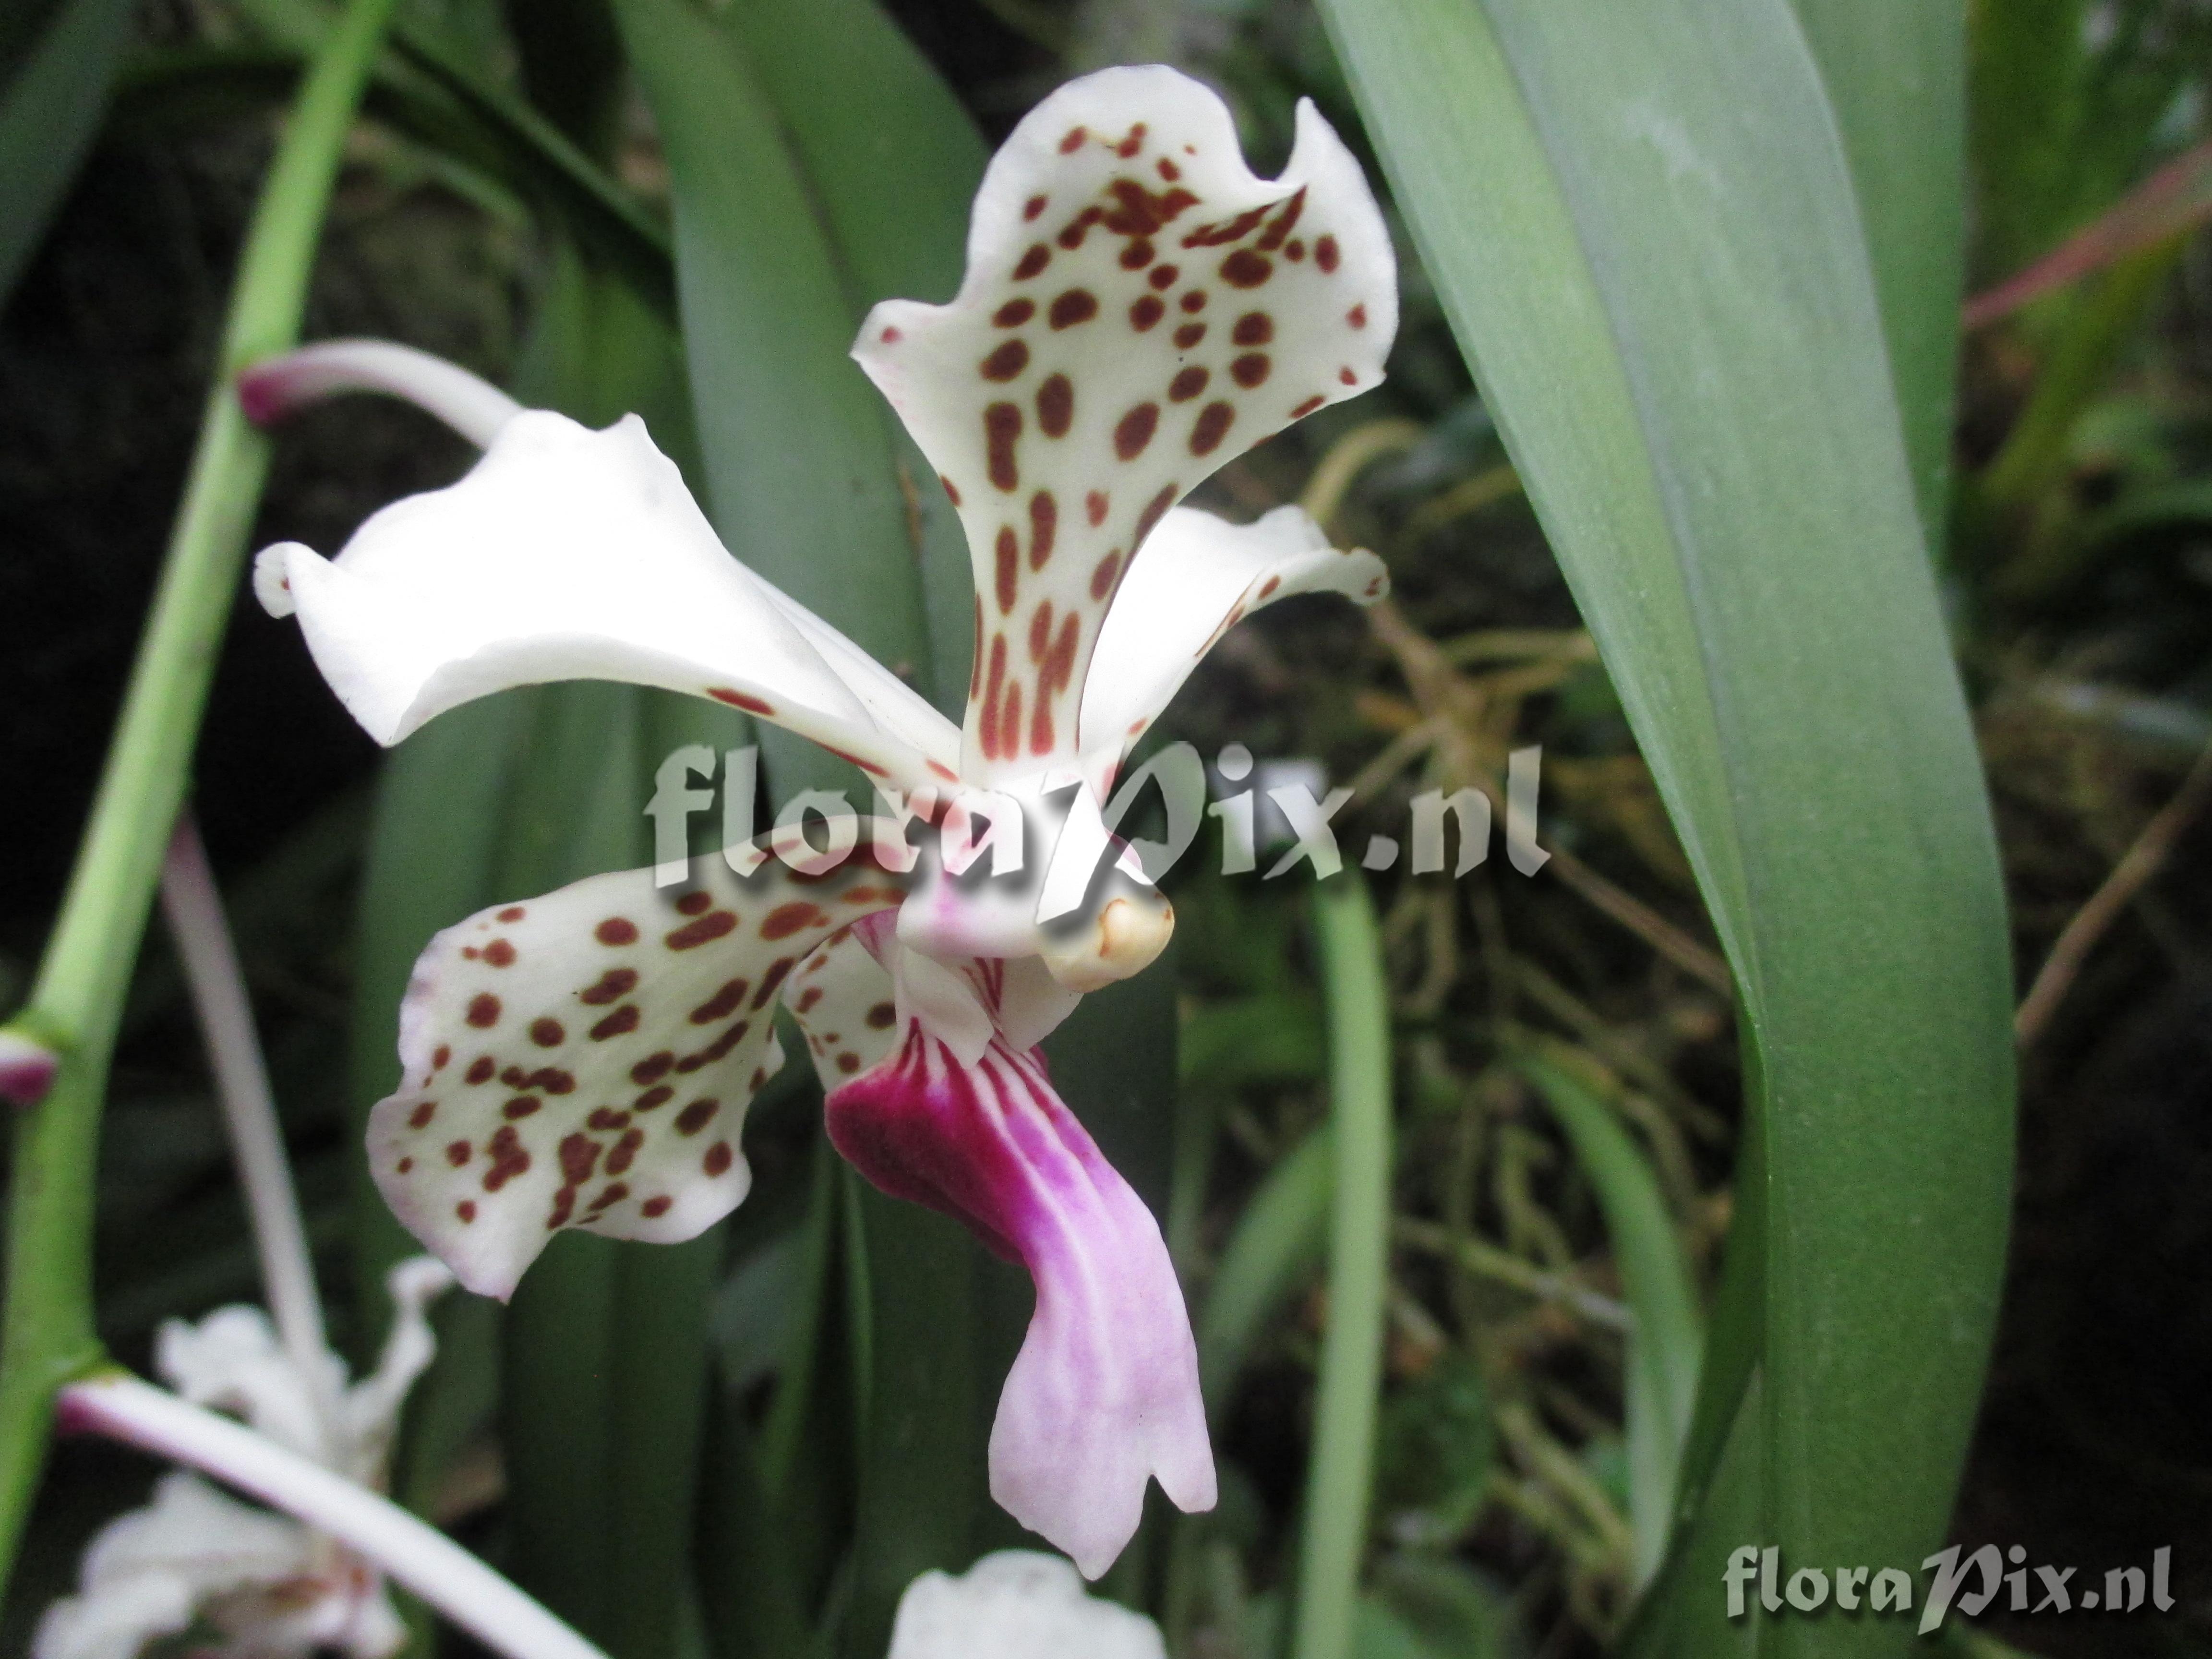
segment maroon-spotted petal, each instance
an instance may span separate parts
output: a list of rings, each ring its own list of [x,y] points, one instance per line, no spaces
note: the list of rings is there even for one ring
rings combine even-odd
[[[896,882],[858,857],[820,878],[800,878],[775,860],[741,882],[716,858],[697,861],[698,884],[682,891],[656,890],[650,869],[594,877],[539,897],[488,908],[436,936],[419,960],[400,1014],[401,1087],[373,1109],[368,1137],[372,1175],[399,1219],[473,1291],[504,1297],[553,1233],[572,1226],[618,1237],[673,1243],[694,1237],[741,1200],[750,1179],[738,1135],[750,1098],[782,1063],[772,1021],[790,977],[829,937],[903,897]]]
[[[1140,544],[1183,493],[1294,419],[1377,384],[1396,323],[1395,260],[1385,226],[1357,162],[1310,103],[1298,108],[1297,147],[1279,179],[1260,179],[1244,164],[1230,112],[1212,91],[1173,70],[1153,66],[1109,69],[1064,85],[1023,120],[992,162],[973,210],[962,289],[944,307],[898,299],[876,307],[853,354],[896,408],[946,487],[966,529],[975,578],[976,668],[967,708],[961,774],[976,781],[1033,770],[1042,757],[1076,753],[1078,706],[1103,615]]]

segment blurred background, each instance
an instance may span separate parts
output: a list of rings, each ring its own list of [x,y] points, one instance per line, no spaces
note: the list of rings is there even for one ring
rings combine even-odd
[[[2111,1623],[1990,1611],[1984,1628],[2027,1651],[2052,1655],[2212,1655],[2212,243],[2206,97],[2212,15],[2193,0],[1984,0],[1972,16],[1970,307],[1942,581],[2003,840],[2022,997],[2021,1160],[2003,1322],[1953,1536],[2101,1574],[2172,1547],[2176,1613]],[[1237,519],[1297,499],[1390,564],[1395,596],[1374,611],[1292,600],[1237,629],[1178,697],[1160,738],[1318,761],[1358,794],[1338,822],[1347,850],[1402,830],[1413,793],[1498,784],[1510,748],[1542,744],[1544,870],[1524,878],[1496,855],[1464,879],[1377,877],[1395,1009],[1399,1116],[1387,1372],[1374,1517],[1378,1654],[1594,1654],[1620,1629],[1632,1584],[1622,1378],[1624,1293],[1590,1176],[1506,1051],[1539,1047],[1628,1126],[1705,1295],[1728,1233],[1739,1079],[1728,978],[1648,773],[1419,266],[1401,234],[1405,317],[1385,386],[1305,422],[1224,471],[1195,500]],[[145,0],[98,141],[50,224],[29,240],[0,325],[0,1015],[25,995],[88,803],[194,440],[237,252],[312,9],[270,0]],[[295,629],[244,605],[231,626],[197,764],[196,808],[233,908],[337,1326],[359,1352],[376,1317],[349,1304],[349,1031],[360,896],[379,757],[313,672]],[[1206,856],[1176,875],[1179,1100],[1133,1156],[1176,1172],[1164,1224],[1197,1306],[1262,1195],[1297,1213],[1301,1152],[1323,1118],[1322,1025],[1303,892],[1209,875]],[[563,349],[545,307],[568,246],[480,153],[374,95],[325,234],[305,335],[398,338],[514,386]],[[993,142],[1067,76],[1114,62],[1173,62],[1223,90],[1262,173],[1287,155],[1296,100],[1312,98],[1384,183],[1317,18],[1304,0],[891,0],[888,8]],[[160,1321],[258,1296],[242,1212],[180,981],[156,927],[131,1000],[102,1151],[100,1267],[103,1335],[141,1367]],[[1321,1317],[1318,1237],[1281,1245],[1258,1315],[1207,1353],[1224,1501],[1113,1588],[1162,1613],[1182,1654],[1254,1655],[1288,1564],[1307,1459]],[[623,79],[604,15],[584,0],[510,0],[538,22],[514,29],[496,0],[408,0],[402,15],[479,82],[536,105],[654,216],[666,212],[666,173],[649,113]],[[811,1085],[763,1104],[747,1134],[760,1185],[716,1249],[716,1384],[754,1424],[770,1410],[817,1134]],[[457,477],[467,447],[410,409],[354,399],[288,428],[253,544],[291,538],[330,551],[378,504]],[[0,1632],[13,1654],[94,1526],[144,1494],[143,1461],[78,1443],[59,1451]],[[487,1383],[425,1506],[499,1560],[515,1524]],[[0,69],[19,62],[52,0],[17,0],[0,19]]]

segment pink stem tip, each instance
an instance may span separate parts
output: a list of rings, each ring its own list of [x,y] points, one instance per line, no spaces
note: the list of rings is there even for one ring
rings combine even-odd
[[[30,1108],[43,1101],[50,1091],[59,1069],[59,1058],[52,1049],[15,1031],[0,1031],[0,1098],[19,1108]]]

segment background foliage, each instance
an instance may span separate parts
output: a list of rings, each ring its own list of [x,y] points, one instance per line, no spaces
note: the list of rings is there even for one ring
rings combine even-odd
[[[1295,498],[1392,565],[1389,609],[1287,605],[1237,631],[1184,693],[1162,735],[1316,758],[1360,790],[1344,841],[1399,833],[1416,789],[1497,785],[1510,748],[1544,745],[1546,869],[1375,884],[1389,1025],[1378,1125],[1322,1024],[1322,945],[1356,936],[1292,891],[1183,872],[1176,965],[1090,1004],[1055,1049],[1073,1102],[1165,1222],[1197,1321],[1225,1495],[1211,1517],[1153,1516],[1107,1588],[1163,1618],[1179,1654],[1328,1653],[1312,1609],[1342,1566],[1361,1655],[1721,1650],[1717,1562],[1735,1542],[1908,1568],[1942,1540],[2015,1541],[2090,1578],[2172,1545],[2182,1607],[2170,1620],[1990,1615],[1988,1628],[2038,1653],[2167,1654],[2212,1649],[2206,1220],[2212,983],[2204,831],[2212,605],[2203,271],[2190,191],[2144,240],[2099,235],[2127,191],[2201,139],[2207,26],[2182,0],[1705,9],[1425,3],[677,0],[410,0],[380,69],[325,237],[307,332],[405,338],[590,421],[643,411],[738,553],[945,699],[966,675],[966,575],[957,532],[886,410],[836,363],[872,300],[951,292],[968,197],[990,143],[1065,75],[1113,61],[1176,61],[1224,88],[1263,171],[1281,161],[1296,98],[1314,97],[1392,194],[1407,309],[1389,384],[1227,468],[1203,499],[1238,518]],[[751,1119],[754,1198],[696,1246],[648,1252],[564,1237],[506,1312],[455,1298],[404,1448],[398,1489],[621,1656],[877,1653],[906,1579],[1019,1538],[981,1495],[981,1441],[1028,1291],[949,1225],[866,1192],[826,1155],[812,1084],[793,1078]],[[0,326],[0,763],[15,781],[0,876],[0,1011],[24,995],[98,764],[204,394],[238,243],[281,104],[328,17],[308,0],[44,0],[0,19],[0,279],[21,268]],[[196,770],[196,803],[233,902],[339,1328],[356,1355],[374,1343],[374,1276],[404,1243],[355,1169],[358,1114],[388,1085],[390,1007],[420,942],[474,906],[641,859],[643,781],[676,742],[741,740],[736,715],[611,686],[516,692],[442,719],[380,765],[283,629],[246,611],[231,629]],[[242,1220],[174,970],[155,938],[134,986],[103,1143],[98,1261],[102,1336],[142,1365],[158,1321],[256,1295]],[[333,548],[372,506],[457,474],[464,451],[411,410],[352,403],[286,431],[257,536]],[[0,1628],[14,1652],[93,1526],[143,1492],[143,1464],[81,1443],[59,1449]],[[2084,274],[1954,342],[1956,301],[2086,234]],[[2021,1019],[2021,1173],[2009,1186],[2002,1007],[2051,958],[2068,978]],[[1352,1360],[1330,1357],[1332,1297],[1356,1293],[1383,1340],[1371,1440]],[[1666,1548],[1671,1486],[1697,1518],[1632,1629],[1631,1601]],[[1994,1364],[1972,1418],[2008,1202],[2013,1224]],[[2013,933],[2003,939],[1972,741],[1987,772]],[[1349,1237],[1387,1237],[1379,1297],[1346,1277]],[[1792,1640],[1894,1651],[1896,1630],[1830,1623]],[[784,788],[820,757],[767,738]]]

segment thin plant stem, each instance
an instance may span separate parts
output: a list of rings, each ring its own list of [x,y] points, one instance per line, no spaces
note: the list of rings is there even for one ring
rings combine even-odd
[[[311,1256],[243,975],[201,839],[188,810],[178,821],[161,873],[161,901],[203,1034],[234,1159],[245,1190],[266,1298],[283,1345],[301,1376],[316,1388],[327,1375],[326,1336]],[[334,1401],[315,1401],[326,1433],[334,1425]]]
[[[1317,885],[1314,913],[1327,1005],[1334,1161],[1327,1329],[1323,1338],[1292,1649],[1293,1659],[1344,1659],[1351,1652],[1370,1498],[1370,1467],[1380,1383],[1389,1244],[1392,1143],[1390,1033],[1387,995],[1374,915],[1363,879],[1350,871]]]
[[[2188,824],[2212,798],[2212,745],[2202,750],[2179,791],[2149,823],[2097,890],[2067,924],[2041,967],[2015,1015],[2014,1039],[2023,1048],[2033,1042],[2067,993],[2099,939],[2139,891],[2156,875]]]
[[[283,1510],[378,1564],[387,1575],[495,1650],[515,1659],[606,1659],[600,1650],[473,1554],[392,1502],[247,1428],[124,1372],[113,1370],[68,1385],[60,1395],[61,1415],[69,1427],[98,1432],[202,1471]]]
[[[217,368],[162,576],[76,866],[28,1006],[12,1023],[21,1034],[53,1050],[61,1060],[51,1094],[17,1120],[7,1224],[6,1307],[0,1319],[0,1583],[7,1579],[43,1464],[54,1389],[100,1360],[90,1277],[94,1172],[100,1115],[120,1011],[170,832],[183,802],[188,764],[267,466],[267,443],[246,422],[230,385],[237,369],[295,342],[314,253],[342,150],[396,0],[353,0],[316,58],[286,126],[247,236]]]

